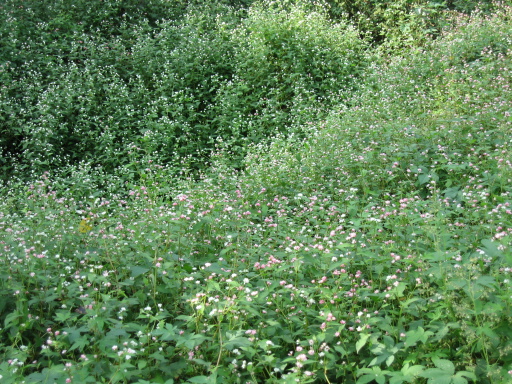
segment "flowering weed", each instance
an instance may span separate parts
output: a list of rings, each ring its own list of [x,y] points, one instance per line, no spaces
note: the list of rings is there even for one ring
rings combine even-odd
[[[217,146],[208,169],[191,175],[186,158],[180,178],[178,165],[167,166],[143,144],[127,144],[127,162],[109,183],[99,168],[84,162],[56,175],[48,172],[30,182],[4,184],[0,208],[0,377],[4,383],[297,383],[508,383],[512,378],[511,315],[512,178],[510,149],[511,61],[506,42],[510,42],[510,7],[503,6],[495,16],[453,19],[456,28],[421,51],[392,58],[381,58],[362,75],[358,90],[323,118],[302,125],[308,139],[292,135],[275,136],[270,145],[248,145],[243,167],[234,169],[225,147]],[[472,44],[462,38],[467,34],[473,35]],[[490,26],[498,32],[489,37]]]

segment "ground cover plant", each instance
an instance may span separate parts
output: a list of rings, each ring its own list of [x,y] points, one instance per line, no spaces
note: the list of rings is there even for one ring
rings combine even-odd
[[[108,71],[89,77],[79,70],[65,74],[90,81],[89,85],[112,84],[112,89],[104,88],[118,107],[123,93],[147,100],[149,106],[157,98],[171,107],[187,106],[183,100],[199,100],[205,92],[217,117],[228,125],[227,113],[244,112],[232,127],[233,135],[250,132],[252,126],[267,132],[270,140],[212,140],[207,167],[200,171],[187,152],[172,162],[153,146],[166,132],[153,126],[138,137],[97,138],[105,152],[100,161],[78,156],[76,161],[53,164],[61,169],[35,164],[35,173],[23,176],[22,154],[3,152],[6,158],[15,157],[17,176],[3,183],[0,202],[0,379],[2,383],[507,383],[512,380],[512,7],[496,3],[494,14],[445,14],[445,30],[436,40],[392,54],[388,50],[365,52],[356,82],[344,88],[344,79],[336,79],[332,89],[318,79],[298,78],[303,91],[289,95],[269,74],[286,77],[299,72],[301,65],[319,56],[327,64],[336,59],[315,48],[333,44],[341,50],[340,25],[330,27],[323,12],[305,12],[303,7],[277,8],[275,13],[257,6],[214,22],[194,6],[172,11],[195,23],[166,23],[158,31],[160,39],[142,37],[131,52],[141,59],[158,44],[174,44],[175,61],[159,57],[145,64],[179,69],[179,64],[200,52],[217,59],[207,65],[195,64],[193,73],[208,74],[211,88],[196,88],[179,77],[166,83],[167,89],[136,93],[151,84],[141,71],[137,87],[114,74],[114,63]],[[249,76],[241,59],[254,60],[257,54],[277,52],[276,45],[265,46],[265,31],[283,32],[288,49],[307,52],[301,61],[267,61]],[[261,98],[243,90],[243,86],[269,86],[268,113],[248,118],[235,95],[249,104],[259,105]],[[355,44],[356,35],[346,24],[352,60],[363,54],[367,41]],[[52,113],[46,102],[66,100],[59,92],[52,98],[48,90],[33,107]],[[133,103],[121,110],[106,125],[131,114],[141,114]],[[205,112],[208,108],[180,110],[180,119]],[[320,33],[315,37],[301,21],[309,18]],[[269,128],[273,115],[279,126],[288,124],[290,131]],[[224,46],[227,28],[236,28],[237,34]],[[166,93],[178,92],[180,102],[163,100]],[[200,51],[188,51],[183,41],[195,41]],[[162,104],[154,107],[155,117],[163,121]],[[122,153],[105,143],[123,142]],[[51,84],[71,91],[70,83]],[[226,46],[235,59],[223,58]],[[4,102],[15,107],[6,91]],[[311,62],[307,73],[320,69]],[[148,28],[160,22],[148,19]],[[318,105],[328,100],[328,110]],[[13,76],[14,72],[3,72],[2,76]]]

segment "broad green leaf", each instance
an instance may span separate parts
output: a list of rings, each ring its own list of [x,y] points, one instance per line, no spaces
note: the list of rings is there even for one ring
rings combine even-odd
[[[493,288],[496,284],[494,277],[486,275],[478,277],[475,283],[481,286],[487,287],[489,288]]]
[[[466,371],[460,371],[456,373],[455,377],[463,377],[463,376],[468,378],[474,381],[478,380],[477,379],[476,375],[472,372]]]
[[[400,302],[400,304],[403,308],[407,308],[410,304],[419,300],[421,299],[417,297],[413,297],[403,302]]]
[[[453,377],[452,380],[451,384],[467,384],[468,382],[465,378],[461,377]]]
[[[488,239],[485,239],[481,241],[481,242],[484,248],[483,250],[484,250],[486,254],[492,257],[497,257],[502,256],[503,252],[500,250],[498,248],[499,243],[494,242]]]
[[[379,367],[375,366],[370,369],[371,368],[365,368],[361,369],[358,371],[358,375],[362,374],[362,376],[357,380],[356,384],[363,384],[368,383],[374,380],[379,384],[385,384],[386,380],[386,375],[387,371],[382,371]]]
[[[418,176],[418,181],[420,185],[422,185],[430,181],[430,174],[424,173],[423,173]]]
[[[454,364],[449,360],[436,358],[432,358],[432,360],[437,368],[441,369],[446,372],[452,375],[454,374],[455,370]]]
[[[409,365],[407,362],[402,369],[402,373],[407,376],[412,377],[419,375],[424,369],[424,367],[420,365],[416,365],[410,366]]]
[[[406,337],[404,345],[407,348],[415,344],[420,339],[424,332],[424,328],[420,327],[417,329],[408,331],[406,334]]]
[[[175,326],[171,324],[167,323],[164,328],[160,328],[153,330],[153,334],[161,337],[159,338],[164,341],[168,341],[175,340],[176,338],[178,328]]]
[[[360,338],[356,343],[356,351],[358,354],[361,349],[367,342],[370,336],[370,334],[362,334],[361,333]]]
[[[80,352],[84,350],[84,347],[90,343],[89,338],[90,337],[84,336],[83,336],[79,338],[70,346],[69,351],[74,351],[72,350],[78,349]]]
[[[242,336],[238,337],[235,337],[229,340],[224,343],[224,347],[229,350],[233,350],[234,348],[241,347],[246,347],[252,345],[252,342],[247,339],[246,337],[240,337]]]
[[[397,375],[390,378],[389,383],[390,384],[401,384],[405,382],[408,382],[404,377],[402,374],[394,372],[394,374],[398,374]]]
[[[140,360],[137,362],[137,366],[139,370],[140,370],[144,369],[147,365],[147,360]]]
[[[71,317],[71,313],[70,312],[66,310],[66,311],[61,310],[56,313],[55,320],[59,322],[63,323]]]
[[[431,384],[450,384],[452,380],[452,374],[451,374],[446,371],[439,368],[431,368],[426,370],[419,374],[419,376],[423,377],[428,379],[428,383]]]
[[[138,266],[132,266],[130,267],[131,273],[131,277],[136,277],[145,273],[149,271],[149,268]]]
[[[197,384],[207,384],[211,383],[209,377],[205,376],[196,376],[191,378],[186,381],[192,383]]]
[[[186,337],[181,337],[179,341],[177,342],[177,346],[184,345],[189,349],[191,350],[205,341],[207,338],[206,336],[198,334],[193,334]]]

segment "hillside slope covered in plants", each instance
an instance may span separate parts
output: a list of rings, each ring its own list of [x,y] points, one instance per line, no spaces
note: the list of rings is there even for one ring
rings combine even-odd
[[[0,376],[1,383],[391,383],[509,383],[512,379],[512,250],[512,58],[512,6],[508,3],[400,1],[333,1],[316,3],[297,1],[144,1],[37,2],[5,0],[0,25],[0,166],[2,170],[0,213]]]

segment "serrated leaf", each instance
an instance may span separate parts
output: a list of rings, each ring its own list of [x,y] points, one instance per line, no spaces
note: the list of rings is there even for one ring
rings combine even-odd
[[[69,319],[71,317],[71,313],[68,311],[58,311],[55,316],[56,321],[63,323]]]

